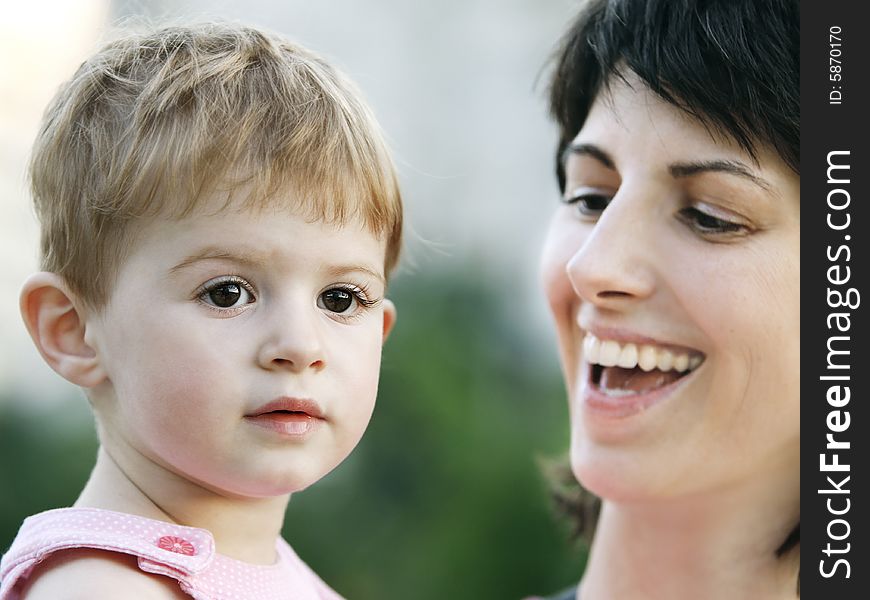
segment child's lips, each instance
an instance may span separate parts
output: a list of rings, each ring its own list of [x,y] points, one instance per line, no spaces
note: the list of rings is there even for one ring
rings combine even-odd
[[[292,416],[306,417],[323,420],[325,417],[324,412],[316,401],[309,399],[290,397],[281,397],[261,406],[245,416],[249,418],[255,418],[268,415],[271,416],[281,417],[289,415]]]
[[[260,407],[251,413],[245,416],[245,420],[254,425],[288,436],[302,436],[312,431],[326,419],[324,413],[318,404],[314,400],[288,397],[281,397]]]

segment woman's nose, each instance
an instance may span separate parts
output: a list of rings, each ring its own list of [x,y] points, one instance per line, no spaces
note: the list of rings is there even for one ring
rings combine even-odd
[[[633,203],[631,198],[617,194],[603,212],[584,241],[568,261],[566,267],[567,275],[576,294],[585,301],[604,307],[616,307],[619,303],[649,297],[655,289],[655,248],[652,219],[637,203]]]
[[[261,346],[258,355],[258,363],[262,368],[270,370],[281,370],[299,373],[309,369],[320,372],[326,365],[325,349],[321,324],[321,316],[315,307],[301,309],[280,311],[266,326],[265,340]]]

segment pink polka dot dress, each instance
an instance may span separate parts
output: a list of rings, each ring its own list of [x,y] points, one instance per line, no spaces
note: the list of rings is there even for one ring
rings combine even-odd
[[[207,530],[182,526],[123,513],[89,508],[64,508],[43,512],[25,519],[13,544],[0,563],[0,600],[18,600],[21,586],[37,564],[54,552],[75,548],[90,548],[125,553],[138,557],[139,568],[146,572],[162,575],[175,579],[186,594],[201,600],[342,600],[341,596],[331,589],[303,562],[283,539],[276,540],[278,560],[274,565],[255,565],[235,560],[217,553],[212,535]]]

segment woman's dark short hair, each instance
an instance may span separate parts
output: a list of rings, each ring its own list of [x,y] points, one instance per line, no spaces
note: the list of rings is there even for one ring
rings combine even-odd
[[[624,77],[626,68],[634,73],[658,96],[698,119],[715,134],[729,136],[755,159],[759,144],[771,146],[794,172],[799,174],[799,0],[591,0],[562,40],[550,86],[550,111],[560,127],[557,167],[560,187],[565,186],[560,157],[563,151],[580,130],[597,95],[613,76]]]

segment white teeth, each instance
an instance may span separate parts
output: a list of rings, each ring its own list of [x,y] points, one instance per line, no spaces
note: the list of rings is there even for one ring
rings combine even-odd
[[[587,361],[597,363],[599,359],[600,341],[594,336],[587,335],[584,339],[584,346],[583,351]]]
[[[656,368],[657,362],[656,350],[653,346],[643,345],[639,354],[638,365],[641,369],[648,372],[655,368]]]
[[[675,370],[680,373],[696,369],[703,361],[703,357],[696,354],[683,353],[675,354],[669,350],[646,344],[639,346],[633,343],[628,343],[624,345],[612,340],[600,340],[592,334],[587,334],[583,341],[583,352],[585,361],[591,364],[606,367],[618,366],[624,368],[633,368],[638,367],[647,372],[656,369],[663,371]]]
[[[620,389],[600,388],[600,391],[606,395],[612,398],[620,398],[632,396],[636,395],[635,391],[624,389]]]
[[[670,351],[666,350],[658,351],[657,368],[662,371],[668,371],[673,367],[674,363],[674,355]]]
[[[602,366],[609,367],[616,366],[620,356],[621,350],[620,346],[617,342],[608,340],[601,342],[601,345],[598,359],[598,363]]]
[[[636,345],[629,343],[622,348],[616,366],[627,368],[634,368],[638,362],[638,351]]]

